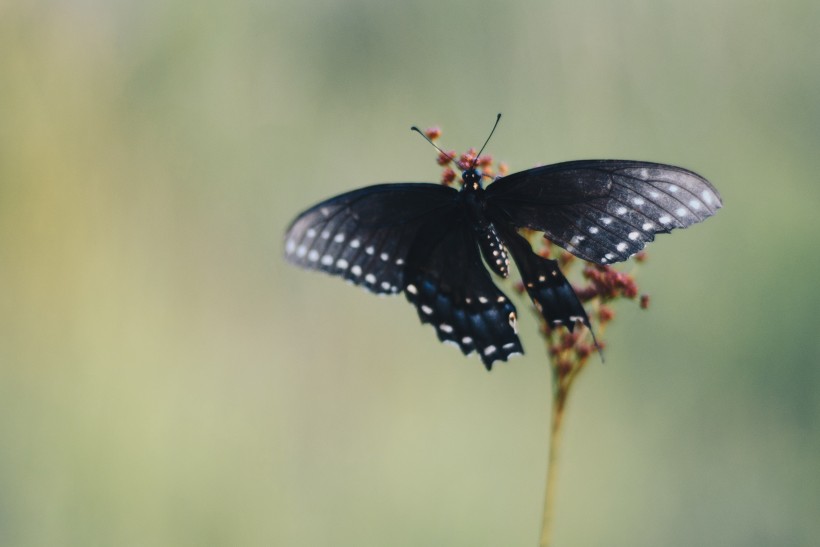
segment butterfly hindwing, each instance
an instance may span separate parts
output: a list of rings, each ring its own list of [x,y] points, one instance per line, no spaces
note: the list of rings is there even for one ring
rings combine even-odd
[[[640,250],[659,233],[664,233],[702,221],[715,213],[723,205],[718,192],[707,180],[686,169],[657,163],[620,160],[584,160],[561,163],[527,170],[498,179],[487,188],[487,202],[490,207],[503,211],[516,226],[544,231],[547,237],[582,259],[601,264],[623,261]]]
[[[432,324],[440,340],[458,346],[465,355],[476,352],[488,370],[496,360],[506,361],[510,356],[524,353],[517,332],[517,319],[515,306],[494,284],[482,260],[472,227],[456,215],[448,223],[421,231],[409,259],[414,266],[406,271],[405,293],[409,301],[415,305],[422,323]]]
[[[533,251],[528,241],[516,231],[514,227],[495,221],[497,226],[519,270],[525,289],[538,310],[550,326],[563,325],[573,332],[576,322],[580,322],[591,330],[591,324],[584,308],[572,286],[560,270],[557,261],[541,257]]]
[[[342,277],[375,293],[391,294],[401,292],[408,253],[421,226],[435,221],[440,217],[447,217],[450,210],[456,207],[456,190],[441,185],[422,183],[377,185],[342,194],[318,204],[299,215],[288,229],[285,238],[285,256],[290,262],[306,268],[319,270]]]

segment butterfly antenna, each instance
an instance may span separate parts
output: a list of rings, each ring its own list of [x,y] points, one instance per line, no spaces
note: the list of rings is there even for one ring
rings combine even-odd
[[[479,151],[476,155],[472,163],[471,168],[475,168],[475,167],[480,156],[493,134],[501,118],[501,112],[497,116],[495,123],[490,133],[485,142]]]
[[[439,152],[446,157],[450,158],[450,160],[455,162],[458,166],[458,162],[455,157],[444,151],[440,148],[423,132],[416,126],[412,126],[410,131],[414,131],[418,133]]]

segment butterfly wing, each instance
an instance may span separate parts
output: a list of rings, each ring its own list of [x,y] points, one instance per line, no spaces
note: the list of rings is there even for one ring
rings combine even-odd
[[[375,293],[390,294],[400,292],[404,285],[404,274],[409,251],[421,227],[428,223],[436,224],[438,219],[449,217],[448,212],[457,207],[457,191],[443,185],[423,183],[405,183],[376,185],[345,193],[322,202],[300,214],[289,227],[285,236],[285,256],[287,260],[299,266],[340,276]]]
[[[584,308],[572,286],[559,269],[557,261],[544,258],[534,253],[528,241],[513,227],[497,220],[494,223],[517,266],[526,290],[538,310],[550,326],[564,325],[572,332],[579,321],[591,330],[591,324]]]
[[[409,301],[416,306],[421,322],[433,325],[441,341],[457,345],[465,355],[477,352],[488,371],[496,360],[506,361],[510,356],[524,353],[517,332],[517,320],[515,306],[494,284],[483,262],[473,231],[466,218],[457,213],[438,225],[428,225],[420,232],[409,256],[409,265],[406,275],[405,293]]]
[[[656,163],[621,160],[581,160],[539,167],[513,174],[496,180],[486,190],[488,208],[503,213],[507,221],[518,227],[526,227],[542,231],[553,241],[584,260],[604,264],[622,261],[639,251],[659,233],[666,233],[675,228],[683,228],[704,220],[715,213],[722,205],[719,193],[705,178],[683,168]]]

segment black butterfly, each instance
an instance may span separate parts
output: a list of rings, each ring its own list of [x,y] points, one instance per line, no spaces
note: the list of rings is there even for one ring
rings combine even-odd
[[[549,239],[584,260],[603,265],[623,261],[639,251],[658,234],[705,220],[723,206],[718,192],[706,179],[686,169],[664,164],[625,160],[580,160],[538,167],[495,179],[487,188],[483,188],[475,160],[463,170],[461,190],[430,183],[380,184],[345,193],[315,205],[295,218],[285,236],[285,258],[296,265],[337,275],[380,295],[402,293],[415,305],[422,323],[432,323],[441,341],[456,344],[465,355],[476,351],[488,370],[496,360],[506,361],[510,356],[524,353],[517,332],[515,306],[494,284],[486,268],[504,278],[509,274],[508,251],[518,268],[529,297],[551,325],[565,325],[571,332],[578,321],[590,328],[588,316],[569,282],[558,269],[557,262],[537,256],[517,228],[528,228],[544,232]]]

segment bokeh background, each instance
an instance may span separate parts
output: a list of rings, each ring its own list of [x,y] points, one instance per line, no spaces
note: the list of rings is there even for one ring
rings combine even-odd
[[[0,540],[3,546],[83,545],[469,546],[534,545],[538,538],[548,442],[549,372],[534,320],[521,302],[521,332],[528,354],[487,374],[478,361],[439,344],[402,298],[378,299],[332,278],[295,269],[282,261],[283,231],[292,216],[319,199],[374,182],[438,180],[433,150],[407,128],[441,124],[448,149],[480,145],[498,111],[505,115],[488,151],[517,170],[568,159],[614,157],[660,161],[696,169],[719,187],[726,206],[713,220],[656,241],[638,279],[653,307],[622,306],[610,331],[606,364],[591,363],[571,399],[558,486],[556,545],[817,545],[820,540],[820,347],[819,335],[820,219],[820,4],[815,1],[677,0],[506,2],[374,1],[14,0],[0,3]]]

